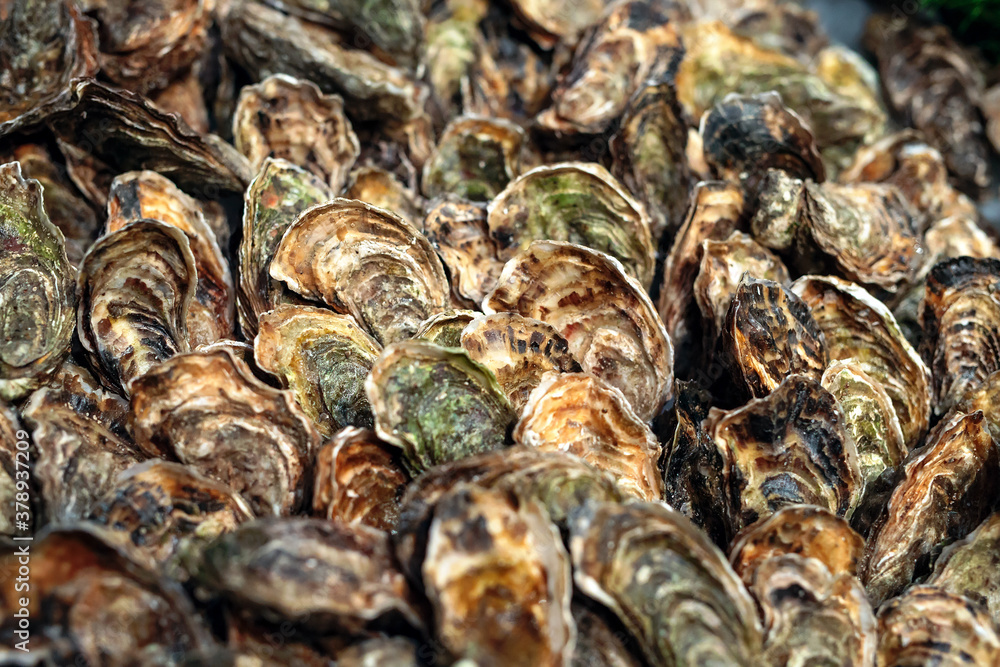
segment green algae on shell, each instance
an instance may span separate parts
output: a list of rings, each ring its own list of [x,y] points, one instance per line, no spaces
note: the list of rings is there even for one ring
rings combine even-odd
[[[443,347],[462,348],[461,339],[463,330],[474,320],[482,314],[471,310],[447,310],[432,316],[422,322],[412,338],[429,341]]]
[[[508,183],[520,174],[525,135],[520,126],[502,119],[473,116],[462,116],[452,120],[443,131],[433,152],[423,167],[422,190],[426,197],[433,198],[446,194],[452,194],[473,201],[489,201],[505,188]]]

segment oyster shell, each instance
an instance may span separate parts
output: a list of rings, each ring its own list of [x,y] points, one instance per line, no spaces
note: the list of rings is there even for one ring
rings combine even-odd
[[[190,349],[188,326],[191,304],[196,296],[198,273],[186,233],[179,228],[158,221],[145,219],[130,223],[103,237],[87,252],[81,265],[78,283],[77,332],[92,367],[100,373],[103,382],[129,395],[131,382],[166,359]]]
[[[324,95],[313,82],[281,74],[266,77],[260,83],[242,88],[233,117],[233,137],[235,146],[248,160],[255,171],[260,170],[266,158],[282,158],[304,168],[326,182],[333,192],[340,192],[346,183],[351,168],[360,153],[360,146],[350,121],[345,117],[343,100],[338,95]]]
[[[414,339],[424,340],[438,345],[442,347],[461,348],[461,337],[464,330],[472,321],[481,316],[478,312],[470,310],[448,310],[432,316],[423,322],[414,334]]]
[[[451,275],[453,294],[478,306],[495,285],[503,268],[503,262],[499,261],[496,245],[490,235],[486,224],[487,216],[485,206],[449,197],[438,201],[432,205],[423,223],[423,232],[439,254]]]
[[[419,667],[418,656],[419,649],[410,641],[401,637],[381,637],[365,640],[337,654],[337,667]]]
[[[312,421],[323,436],[330,436],[345,426],[372,427],[374,422],[364,389],[364,381],[382,347],[362,330],[350,316],[307,306],[282,305],[264,314],[258,320],[259,331],[254,341],[254,358],[258,367],[280,379],[283,386],[290,388],[300,408]]]
[[[657,503],[639,502],[626,505],[589,503],[573,516],[570,526],[570,543],[576,587],[584,594],[606,605],[637,639],[649,664],[674,666],[710,663],[725,665],[759,665],[761,630],[752,599],[721,553],[704,534],[679,513]]]
[[[421,472],[433,466],[504,446],[515,415],[492,373],[471,359],[461,350],[443,347],[423,341],[407,341],[387,346],[369,373],[365,386],[375,419],[376,431],[380,438],[402,449],[407,466],[412,472]]]
[[[214,232],[209,226],[197,201],[183,193],[170,181],[154,172],[144,171],[122,173],[112,182],[108,200],[108,217],[105,233],[112,233],[132,222],[143,219],[157,220],[178,228],[186,233],[197,270],[197,287],[189,312],[187,326],[192,348],[232,336],[234,331],[234,286],[228,263],[223,254]]]
[[[68,260],[63,233],[51,223],[43,207],[42,186],[38,181],[22,178],[20,163],[14,162],[0,165],[0,247],[4,248],[0,260],[0,399],[11,401],[20,399],[45,381],[68,355],[73,332],[75,299],[74,280],[75,272]]]
[[[396,450],[378,439],[375,433],[369,430],[347,427],[336,434],[332,440],[323,445],[317,454],[315,480],[312,503],[313,515],[350,523],[360,523],[387,531],[394,531],[398,519],[400,499],[410,478],[403,467]]]
[[[577,642],[571,663],[571,667],[642,667],[641,653],[635,639],[623,630],[617,629],[617,621],[608,613],[601,613],[596,609],[596,605],[588,605],[581,601],[574,600],[572,607],[573,618],[577,628]]]
[[[524,22],[529,33],[542,49],[551,48],[557,43],[561,42],[571,46],[575,44],[585,30],[600,19],[606,5],[603,0],[584,0],[580,2],[570,2],[566,0],[515,0],[512,4],[517,16]]]
[[[309,468],[319,444],[319,434],[295,404],[291,393],[275,390],[255,378],[247,366],[227,349],[181,354],[158,366],[134,382],[128,424],[138,447],[148,454],[181,461],[208,477],[228,485],[248,501],[257,516],[286,515],[298,510],[306,499]]]
[[[936,562],[934,570],[927,580],[928,584],[977,602],[987,610],[996,624],[1000,618],[1000,579],[993,565],[1000,545],[1000,514],[993,513],[973,531],[962,539],[945,548]]]
[[[536,241],[505,266],[498,285],[482,304],[486,314],[506,311],[541,320],[551,325],[567,339],[570,353],[583,368],[622,392],[637,415],[644,420],[652,419],[671,398],[673,379],[673,354],[671,343],[649,299],[639,284],[627,276],[620,263],[604,253],[574,244],[551,241]]]
[[[541,381],[543,374],[549,371],[560,372],[575,372],[580,370],[580,366],[568,351],[568,342],[549,324],[513,313],[498,313],[490,315],[480,316],[469,323],[461,334],[461,346],[472,359],[490,369],[493,373],[516,413],[520,414],[530,394]]]
[[[487,223],[491,237],[496,243],[499,260],[508,261],[524,250],[535,240],[549,240],[571,242],[606,253],[622,263],[627,273],[647,288],[653,278],[655,249],[652,244],[648,218],[644,210],[602,166],[589,163],[562,163],[533,169],[512,182],[489,204]]]
[[[17,412],[6,403],[0,402],[0,508],[5,512],[0,519],[0,535],[12,535],[16,534],[15,527],[22,531],[32,528],[30,512],[23,512],[29,517],[29,522],[18,527],[14,520],[21,518],[17,514],[18,494],[32,490],[33,484],[29,469],[24,461],[29,455],[28,433],[22,430]],[[18,445],[24,445],[23,449],[18,450]]]
[[[447,308],[450,291],[448,280],[440,260],[424,236],[401,218],[387,211],[356,200],[336,199],[328,203],[308,209],[286,230],[270,265],[270,277],[286,282],[291,289],[307,298],[320,299],[337,310],[348,312],[383,345],[411,337],[422,320]]]
[[[438,139],[437,146],[423,167],[422,192],[428,199],[450,193],[473,201],[489,201],[504,189],[508,183],[520,174],[522,153],[525,147],[525,135],[520,126],[505,120],[474,116],[462,116],[449,122]]]
[[[424,203],[411,184],[415,177],[401,179],[397,174],[385,168],[370,165],[357,168],[351,172],[347,186],[342,197],[359,200],[394,213],[412,226],[417,227],[424,216]],[[408,171],[414,167],[407,165]]]
[[[732,15],[724,17],[734,34],[751,39],[759,48],[780,52],[793,57],[807,61],[816,55],[827,44],[828,40],[820,25],[820,16],[814,11],[805,9],[793,3],[777,3],[750,1],[747,8],[734,8]]]

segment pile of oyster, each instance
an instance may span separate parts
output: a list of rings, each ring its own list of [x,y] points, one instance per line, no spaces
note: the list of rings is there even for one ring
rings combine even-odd
[[[828,40],[813,14],[793,2],[716,0],[64,0],[0,0],[0,656],[5,664],[145,666],[266,665],[565,667],[1000,665],[1000,246],[979,219],[1000,137],[1000,76],[940,28],[900,14],[872,19],[865,39],[873,62]]]

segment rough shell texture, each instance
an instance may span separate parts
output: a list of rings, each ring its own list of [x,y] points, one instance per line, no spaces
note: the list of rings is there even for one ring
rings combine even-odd
[[[964,596],[978,603],[987,610],[995,623],[1000,622],[1000,579],[995,564],[1000,543],[1000,514],[994,513],[968,535],[943,550],[927,583],[952,593]]]
[[[17,448],[18,443],[26,443],[25,432],[21,430],[21,424],[16,411],[6,403],[0,402],[0,508],[6,513],[0,520],[0,535],[15,535],[15,527],[23,530],[32,528],[31,515],[27,511],[28,522],[18,527],[14,521],[20,518],[17,514],[17,502],[18,482],[21,482],[22,489],[31,489],[30,474],[23,460],[29,455],[27,451],[19,454]]]
[[[447,197],[433,205],[423,223],[423,232],[440,255],[451,276],[453,291],[460,297],[478,306],[495,286],[504,264],[498,259],[496,245],[486,226],[487,215],[485,207],[479,204]]]
[[[505,185],[520,174],[525,135],[518,125],[505,120],[471,116],[464,116],[452,120],[443,131],[432,154],[424,165],[421,182],[423,194],[429,198],[450,194],[474,201],[489,201],[504,189]]]
[[[470,323],[482,314],[476,311],[468,310],[447,310],[432,316],[423,322],[415,333],[413,338],[430,342],[443,347],[462,348],[461,337],[464,330]]]

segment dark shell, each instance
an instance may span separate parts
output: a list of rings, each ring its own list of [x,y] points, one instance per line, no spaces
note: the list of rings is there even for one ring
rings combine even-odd
[[[148,454],[182,462],[204,475],[228,485],[247,499],[257,516],[292,514],[306,502],[309,468],[319,444],[319,434],[295,403],[290,392],[278,391],[257,380],[245,363],[235,357],[229,349],[220,349],[179,355],[158,366],[134,382],[128,424],[138,447]]]
[[[987,610],[995,623],[1000,623],[1000,575],[996,567],[997,555],[1000,551],[1000,513],[994,513],[968,535],[943,550],[927,583],[952,593],[964,596],[978,603]]]
[[[487,202],[503,190],[510,181],[520,175],[525,136],[523,130],[516,124],[500,119],[471,116],[463,116],[452,120],[442,132],[435,149],[423,167],[422,192],[429,199],[449,193],[473,201]]]
[[[752,39],[757,46],[776,51],[807,61],[814,57],[827,44],[828,40],[820,24],[819,15],[814,11],[805,9],[795,4],[784,3],[776,4],[765,2],[749,2],[746,9],[737,9],[727,22],[735,34]]]
[[[68,355],[73,331],[76,298],[74,284],[75,272],[67,257],[63,233],[50,222],[43,205],[42,185],[38,181],[22,178],[20,163],[14,162],[0,166],[0,323],[0,399],[11,401],[20,399],[42,384]]]
[[[943,546],[966,535],[987,517],[1000,495],[994,482],[1000,471],[1000,453],[987,428],[982,411],[970,414],[954,413],[935,427],[924,446],[914,451],[903,466],[902,477],[892,494],[886,509],[872,530],[867,545],[863,578],[874,606],[902,591],[913,579],[927,574]]]
[[[736,288],[722,332],[723,345],[730,356],[738,380],[742,381],[752,397],[761,398],[770,393],[790,374],[802,374],[818,382],[827,364],[824,336],[805,303],[791,291],[774,281],[754,278],[745,274]]]
[[[850,516],[859,499],[863,484],[855,446],[844,426],[845,419],[835,398],[815,380],[799,375],[789,375],[766,397],[751,400],[747,405],[724,414],[715,422],[714,439],[726,462],[727,483],[739,496],[739,507],[734,513],[735,529],[741,529],[787,505],[806,503],[826,508],[840,516]]]
[[[453,292],[458,296],[478,306],[495,285],[503,267],[503,262],[499,260],[495,242],[490,236],[486,223],[487,215],[485,206],[452,198],[446,198],[432,205],[423,223],[423,231],[442,259],[450,274]]]
[[[465,112],[509,119],[526,123],[534,118],[548,100],[555,76],[546,59],[528,44],[521,42],[505,21],[491,27],[480,46],[478,55],[471,67],[467,82],[462,82],[462,106]],[[603,3],[598,0],[586,0],[588,11],[595,10],[598,14]]]
[[[320,449],[317,455],[312,507],[313,515],[350,523],[359,523],[387,531],[394,531],[398,520],[400,500],[410,478],[403,467],[398,450],[379,440],[375,433],[366,429],[349,427],[340,431]]]
[[[635,639],[624,630],[617,627],[618,623],[613,621],[611,614],[599,612],[595,605],[587,605],[582,601],[574,600],[571,608],[577,629],[577,641],[570,667],[643,667],[641,652]]]

